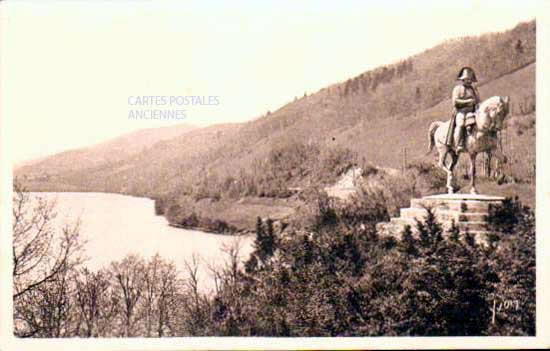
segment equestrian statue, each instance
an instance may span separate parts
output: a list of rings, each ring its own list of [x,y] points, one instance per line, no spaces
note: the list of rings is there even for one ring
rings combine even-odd
[[[452,94],[453,113],[450,120],[446,122],[437,121],[432,123],[429,128],[429,154],[435,145],[439,154],[438,166],[447,172],[447,185],[448,193],[452,194],[458,190],[453,177],[453,171],[461,153],[468,153],[470,161],[470,172],[471,194],[478,194],[475,187],[476,167],[476,158],[478,154],[483,152],[492,154],[503,163],[507,161],[505,156],[498,147],[497,132],[503,129],[505,117],[509,114],[509,97],[494,96],[480,103],[479,93],[473,84],[477,82],[474,70],[470,67],[463,67],[457,77],[457,84],[454,88]],[[446,161],[448,155],[452,159],[449,165]]]

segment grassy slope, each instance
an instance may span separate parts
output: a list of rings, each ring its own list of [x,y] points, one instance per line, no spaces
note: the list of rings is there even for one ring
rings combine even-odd
[[[404,117],[393,117],[347,129],[336,136],[336,142],[350,147],[372,162],[382,166],[398,168],[402,166],[402,149],[407,147],[408,161],[420,160],[427,149],[428,143],[428,128],[431,122],[438,120],[446,120],[450,118],[450,108],[451,104],[450,98],[442,101],[433,107],[419,113]],[[503,76],[480,87],[480,96],[484,99],[494,95],[510,95],[512,104],[524,100],[535,88],[535,63],[511,74]],[[510,120],[524,117],[511,114],[508,118]],[[534,137],[530,145],[534,148]],[[434,150],[432,157],[436,157]]]

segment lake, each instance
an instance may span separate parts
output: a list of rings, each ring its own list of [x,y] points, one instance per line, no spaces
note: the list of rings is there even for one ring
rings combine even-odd
[[[32,195],[56,201],[57,217],[54,224],[59,227],[67,223],[74,223],[79,217],[81,222],[81,234],[87,241],[85,248],[88,259],[84,265],[92,270],[96,270],[108,265],[113,261],[118,261],[130,254],[138,254],[147,259],[158,253],[163,259],[173,261],[180,272],[185,272],[185,262],[191,262],[194,254],[200,258],[199,277],[201,290],[209,290],[214,286],[206,264],[220,266],[227,262],[227,256],[223,252],[224,248],[236,244],[240,245],[240,253],[243,260],[247,258],[252,250],[253,235],[243,236],[233,236],[214,234],[171,227],[165,218],[154,214],[154,201],[149,199],[115,194],[99,193],[32,193]]]

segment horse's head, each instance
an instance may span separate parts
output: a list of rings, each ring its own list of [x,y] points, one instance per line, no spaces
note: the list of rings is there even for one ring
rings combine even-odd
[[[480,107],[481,112],[482,112],[480,121],[481,123],[481,128],[490,131],[499,131],[503,129],[504,125],[504,121],[509,112],[509,104],[510,100],[508,96],[501,97],[499,96],[495,96],[491,98],[484,101]]]

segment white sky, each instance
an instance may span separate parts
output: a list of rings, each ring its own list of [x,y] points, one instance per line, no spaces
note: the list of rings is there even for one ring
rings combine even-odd
[[[341,1],[132,1],[8,1],[0,2],[0,108],[3,125],[9,131],[11,146],[9,153],[15,162],[100,142],[130,131],[186,122],[201,125],[224,122],[242,122],[276,109],[294,98],[348,78],[380,65],[394,62],[433,46],[448,38],[509,29],[520,22],[536,18],[539,0],[510,1]],[[137,108],[128,104],[129,96],[151,96],[210,95],[219,96],[220,105],[186,107],[186,120],[169,121],[128,119],[129,111]]]

